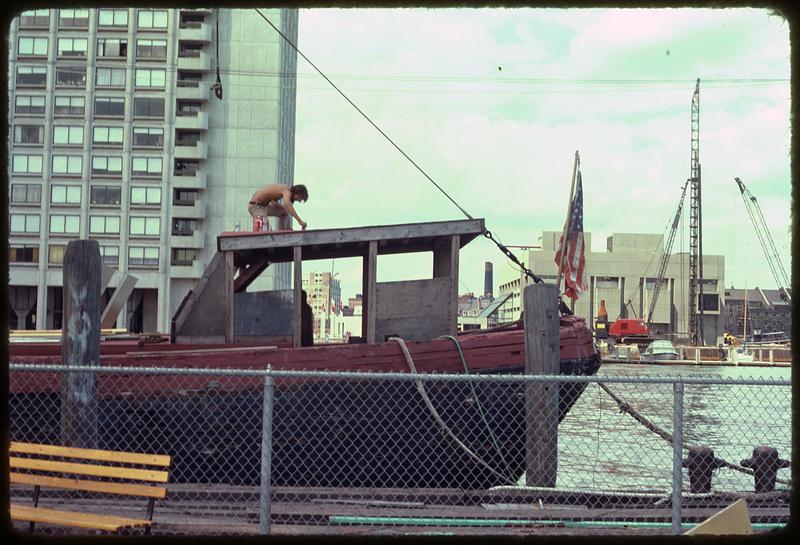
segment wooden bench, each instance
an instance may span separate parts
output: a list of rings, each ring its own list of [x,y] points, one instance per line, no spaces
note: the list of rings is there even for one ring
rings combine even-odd
[[[156,499],[166,499],[170,461],[170,455],[160,455],[87,449],[52,445],[12,442],[10,448],[10,483],[33,486],[33,505],[10,503],[11,520],[28,521],[31,533],[36,523],[41,523],[114,532],[132,528],[145,528],[145,533],[149,534]],[[42,488],[51,488],[77,492],[83,492],[147,498],[146,519],[124,517],[100,513],[72,511],[40,507],[39,502]]]

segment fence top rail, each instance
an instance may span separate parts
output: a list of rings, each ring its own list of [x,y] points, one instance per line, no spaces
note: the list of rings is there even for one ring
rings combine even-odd
[[[490,374],[405,373],[396,372],[308,371],[296,370],[248,369],[190,368],[101,366],[75,366],[44,364],[18,364],[10,363],[9,371],[40,372],[65,372],[140,375],[183,375],[296,378],[380,380],[468,381],[504,382],[619,383],[662,384],[705,384],[738,385],[791,386],[791,379],[765,377],[744,377],[736,378],[705,376],[605,376]]]

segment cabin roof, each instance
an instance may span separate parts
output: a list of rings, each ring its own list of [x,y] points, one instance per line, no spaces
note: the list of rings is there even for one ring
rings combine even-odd
[[[432,251],[449,240],[452,235],[459,235],[460,248],[485,231],[484,218],[469,220],[458,220],[362,227],[295,231],[247,232],[225,232],[217,237],[218,251],[233,252],[240,257],[268,255],[271,263],[293,262],[293,247],[302,247],[302,261],[363,256],[367,250],[369,242],[378,241],[377,254],[393,254]]]

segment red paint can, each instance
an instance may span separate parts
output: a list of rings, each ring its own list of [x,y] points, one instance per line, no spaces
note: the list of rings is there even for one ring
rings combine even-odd
[[[263,218],[259,216],[253,218],[253,231],[255,232],[262,231],[263,225]]]

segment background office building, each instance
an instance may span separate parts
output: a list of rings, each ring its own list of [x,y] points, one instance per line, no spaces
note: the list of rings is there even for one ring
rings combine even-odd
[[[251,228],[246,206],[254,190],[268,182],[293,183],[296,82],[296,53],[253,9],[44,9],[24,12],[12,21],[9,31],[9,187],[10,245],[9,320],[12,328],[61,328],[62,264],[67,241],[80,238],[99,240],[103,263],[137,278],[136,286],[115,325],[135,331],[169,332],[170,319],[188,290],[194,286],[216,251],[216,236],[240,223],[242,230]],[[289,265],[272,265],[253,286],[258,289],[281,289],[291,287]],[[294,42],[297,36],[298,10],[275,9],[261,11]],[[218,99],[213,90],[219,68],[224,98]],[[108,286],[117,287],[121,274],[115,274]]]
[[[591,234],[587,232],[584,238],[588,288],[572,307],[575,313],[590,320],[593,327],[601,299],[605,301],[609,322],[621,318],[647,317],[663,248],[662,235],[629,233],[613,234],[607,238],[607,251],[593,252],[591,246]],[[688,330],[689,302],[689,256],[687,252],[671,254],[653,314],[652,325],[654,332],[672,336],[678,340],[685,340]],[[705,254],[703,258],[703,299],[704,303],[703,334],[705,344],[712,346],[725,331],[726,319],[721,310],[724,305],[724,256]],[[555,283],[558,269],[554,259],[561,231],[544,231],[540,250],[529,250],[526,262],[538,276],[547,282]],[[507,279],[500,284],[500,295],[512,293],[499,310],[499,322],[518,320],[521,310],[521,288],[531,282],[521,276]]]

